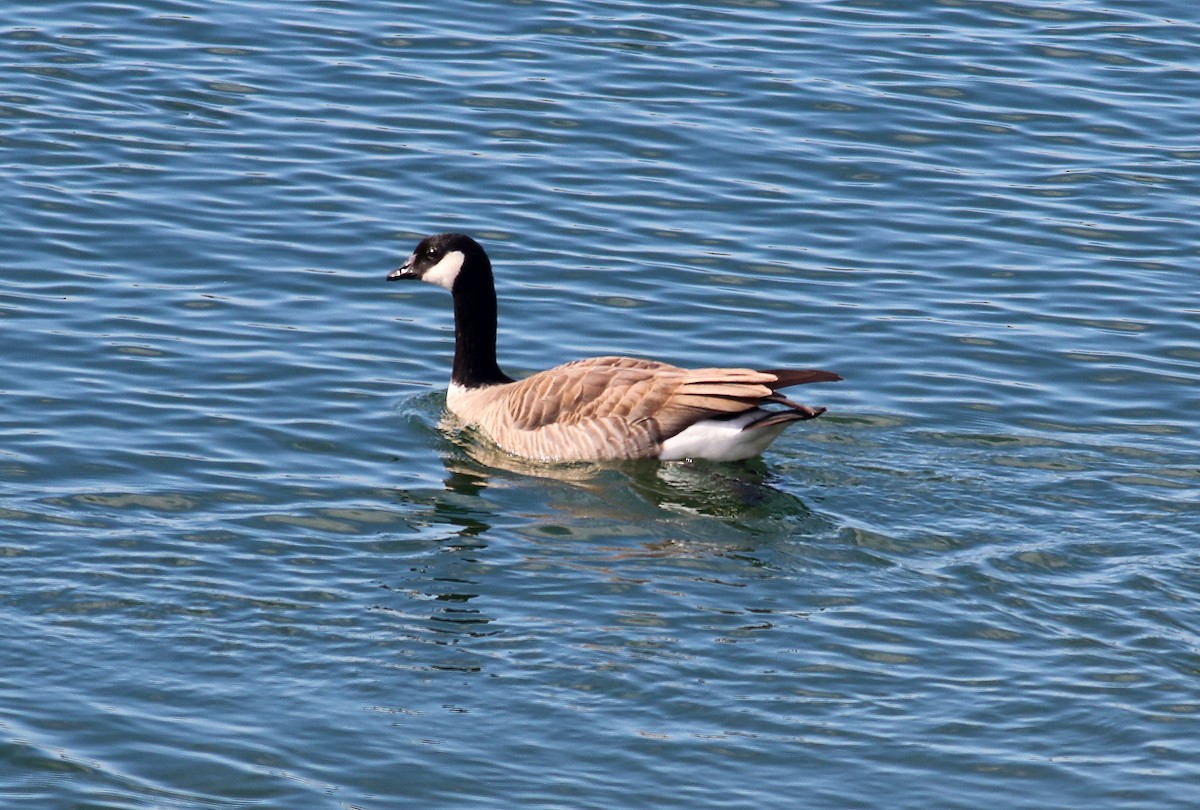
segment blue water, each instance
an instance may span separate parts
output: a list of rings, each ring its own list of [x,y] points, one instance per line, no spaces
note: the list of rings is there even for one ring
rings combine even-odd
[[[635,2],[147,2],[8,1],[0,19],[0,627],[0,807],[27,808],[764,807],[845,808],[1196,807],[1200,779],[1200,104],[1200,23],[1191,2]],[[519,463],[441,424],[453,336],[447,295],[383,281],[423,234],[469,231],[490,249],[499,279],[502,365],[516,375],[590,354],[629,353],[685,364],[833,368],[845,382],[795,390],[828,414],[791,430],[754,464],[541,468]]]

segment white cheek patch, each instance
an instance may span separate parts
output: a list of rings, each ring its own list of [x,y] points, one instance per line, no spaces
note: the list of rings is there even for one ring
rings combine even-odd
[[[454,282],[462,267],[466,257],[462,251],[450,251],[438,263],[424,272],[421,277],[423,281],[443,287],[448,290],[452,290]]]

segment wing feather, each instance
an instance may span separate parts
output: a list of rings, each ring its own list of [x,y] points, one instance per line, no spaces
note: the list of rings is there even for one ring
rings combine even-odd
[[[501,447],[521,455],[562,460],[655,457],[663,441],[702,419],[734,415],[773,401],[789,409],[760,423],[766,425],[813,417],[820,412],[784,398],[776,389],[804,383],[841,379],[834,373],[816,370],[756,370],[744,368],[684,369],[662,362],[622,357],[597,357],[565,364],[513,383],[479,391],[478,409],[471,416]]]

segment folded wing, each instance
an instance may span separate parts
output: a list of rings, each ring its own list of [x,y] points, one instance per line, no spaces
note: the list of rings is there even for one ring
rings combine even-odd
[[[822,412],[784,398],[776,389],[800,384],[841,379],[836,373],[817,370],[756,370],[740,368],[684,369],[660,362],[624,357],[599,357],[569,363],[531,376],[507,387],[489,409],[491,418],[480,418],[482,426],[504,448],[523,455],[564,460],[594,458],[643,458],[656,456],[663,442],[701,420],[732,417],[771,402],[785,409],[765,414],[752,427],[815,417]]]

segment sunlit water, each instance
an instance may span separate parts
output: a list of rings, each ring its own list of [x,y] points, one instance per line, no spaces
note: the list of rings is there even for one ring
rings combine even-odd
[[[0,15],[0,267],[0,624],[0,805],[17,808],[772,807],[844,808],[1195,807],[1200,783],[1200,286],[1200,25],[1191,2],[514,2],[15,2]],[[383,282],[422,234],[467,230],[488,246],[499,274],[502,363],[513,374],[600,352],[648,355],[687,365],[815,366],[840,371],[846,382],[794,391],[829,414],[793,429],[751,465],[528,466],[440,424],[453,337],[446,294]]]

